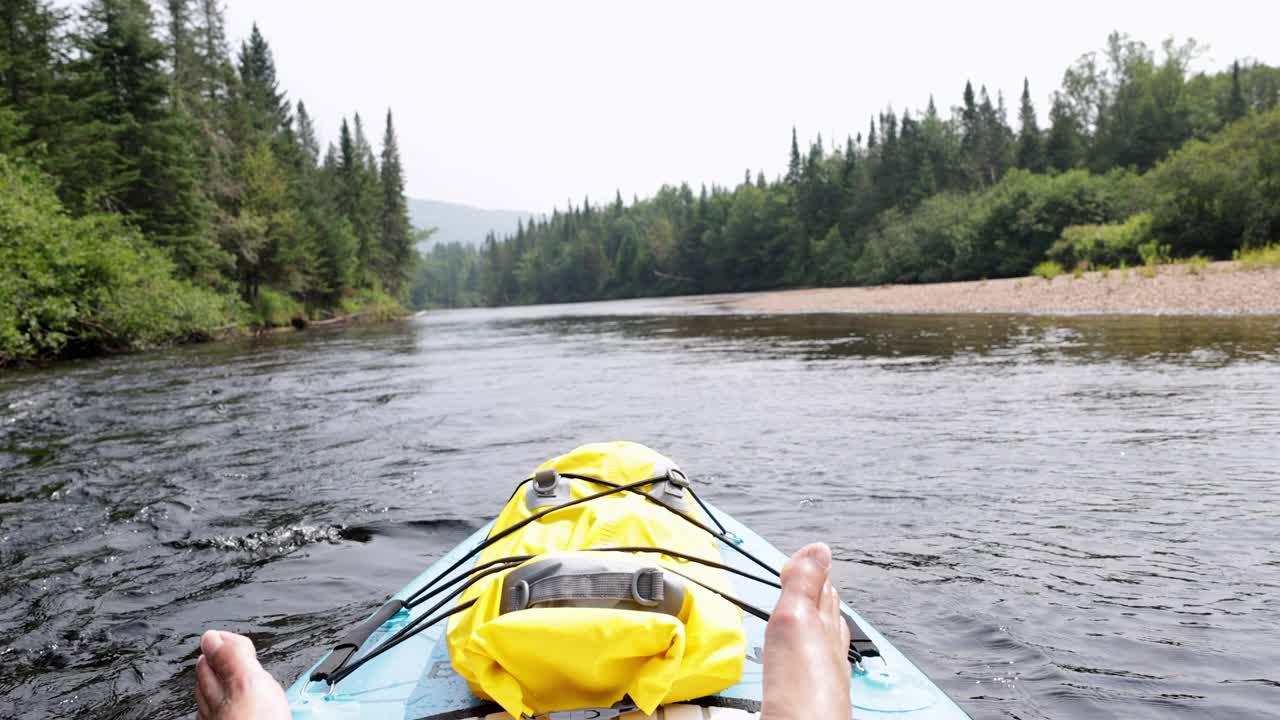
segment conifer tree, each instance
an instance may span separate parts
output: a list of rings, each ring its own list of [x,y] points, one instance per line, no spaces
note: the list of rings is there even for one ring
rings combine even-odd
[[[353,138],[355,145],[355,150],[360,162],[366,171],[374,176],[375,182],[378,171],[376,156],[366,134],[360,114],[356,112],[353,116]]]
[[[128,214],[155,243],[168,250],[184,275],[211,280],[224,260],[204,231],[208,209],[200,189],[202,181],[198,161],[193,151],[194,131],[173,108],[170,95],[171,85],[164,71],[165,48],[153,34],[153,15],[145,0],[91,0],[85,10],[79,42],[82,56],[75,66],[76,82],[87,101],[87,124],[94,136],[82,151],[94,154],[96,161],[87,169],[93,176],[76,178],[93,206]]]
[[[313,122],[303,102],[299,100],[296,105],[297,129],[297,134],[299,146],[302,152],[302,157],[308,168],[315,168],[319,160],[319,142]]]
[[[802,168],[802,161],[798,145],[796,128],[793,126],[792,133],[790,153],[788,168],[787,181],[793,184],[799,181]]]
[[[199,74],[205,102],[209,105],[215,106],[227,100],[236,77],[236,71],[230,60],[224,20],[220,0],[198,0],[193,27],[193,43],[198,49],[198,60],[201,66]]]
[[[200,78],[201,70],[193,25],[192,0],[165,0],[168,60],[172,87],[171,94],[174,104],[180,109],[189,111],[189,105],[202,99],[200,91]]]
[[[852,136],[846,138],[846,145],[843,158],[843,166],[841,170],[841,184],[847,193],[852,188],[852,184],[858,168],[858,154]]]
[[[1043,143],[1035,111],[1031,99],[1029,89],[1029,81],[1024,77],[1024,86],[1021,97],[1019,114],[1020,124],[1016,157],[1016,166],[1023,169],[1039,172],[1044,169],[1044,160]]]
[[[279,89],[273,55],[271,49],[255,23],[252,27],[250,37],[242,43],[238,58],[238,68],[242,94],[250,110],[250,118],[254,131],[271,135],[291,128],[290,106],[283,92]]]
[[[1055,93],[1050,113],[1051,125],[1045,145],[1045,160],[1048,167],[1063,172],[1076,168],[1082,160],[1082,144],[1079,125],[1067,100],[1059,93]]]
[[[1231,70],[1231,88],[1225,111],[1225,119],[1227,123],[1232,123],[1242,118],[1246,115],[1248,108],[1241,86],[1239,60],[1233,62]]]
[[[56,9],[45,0],[6,0],[0,7],[0,152],[13,151],[20,145],[43,144],[47,147],[58,135],[59,116],[69,103],[64,87],[60,87],[57,75],[61,62],[62,44],[56,30],[65,19],[64,13]]]
[[[382,200],[376,165],[358,114],[354,118],[355,131],[344,118],[340,131],[337,168],[337,203],[339,212],[349,221],[357,242],[358,273],[362,276],[358,283],[370,286],[379,280],[378,268],[384,267],[380,237],[380,211]]]
[[[963,105],[960,112],[961,121],[962,147],[967,161],[972,162],[972,158],[978,154],[981,141],[981,132],[980,117],[971,81],[967,81],[963,93]]]
[[[383,268],[381,273],[384,286],[390,294],[399,298],[407,288],[406,283],[413,273],[414,239],[404,192],[405,183],[397,139],[393,124],[392,113],[388,109],[382,147],[380,180],[382,191],[381,218],[381,235]]]

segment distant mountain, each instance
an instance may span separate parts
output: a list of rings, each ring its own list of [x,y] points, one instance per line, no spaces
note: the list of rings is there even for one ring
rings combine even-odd
[[[515,232],[518,220],[522,219],[526,222],[539,214],[525,211],[483,209],[461,204],[412,198],[407,199],[412,224],[419,229],[437,228],[426,245],[456,242],[471,245],[480,245],[488,232],[493,231],[499,238]]]

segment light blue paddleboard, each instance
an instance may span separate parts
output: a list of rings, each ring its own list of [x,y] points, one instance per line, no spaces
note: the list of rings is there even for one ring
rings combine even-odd
[[[308,682],[314,665],[287,690],[288,699],[296,720],[378,719],[393,720],[455,720],[508,718],[496,704],[476,698],[452,667],[444,635],[447,622],[442,622],[375,658],[332,687],[323,682]],[[845,606],[845,610],[880,651],[881,656],[864,658],[861,670],[851,670],[851,715],[858,720],[969,720],[969,716],[867,621]],[[744,615],[748,652],[741,681],[712,697],[658,709],[659,720],[709,720],[750,717],[758,714],[762,695],[762,665],[765,622],[750,615]],[[707,505],[729,534],[741,540],[738,545],[774,568],[781,568],[787,557],[761,537],[726,514]],[[488,538],[492,522],[471,535],[393,597],[404,599]],[[779,590],[730,573],[734,596],[759,608],[773,609]],[[392,616],[364,642],[353,661],[426,611],[432,602]],[[754,563],[722,542],[721,561],[755,576],[763,572]],[[638,712],[621,716],[623,720],[646,717]],[[458,573],[471,568],[475,562],[471,559]]]

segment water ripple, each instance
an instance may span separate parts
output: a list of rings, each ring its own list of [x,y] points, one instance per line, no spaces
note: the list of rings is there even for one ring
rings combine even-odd
[[[1037,318],[978,316],[733,316],[708,313],[708,306],[650,301],[438,313],[411,323],[269,337],[0,374],[0,717],[190,717],[191,668],[200,631],[214,625],[250,634],[276,676],[292,678],[348,627],[490,517],[520,477],[548,456],[585,441],[628,437],[672,454],[713,499],[788,550],[820,537],[834,545],[834,573],[846,596],[978,718],[1272,718],[1278,700],[1280,561],[1280,446],[1280,322],[1273,318]]]

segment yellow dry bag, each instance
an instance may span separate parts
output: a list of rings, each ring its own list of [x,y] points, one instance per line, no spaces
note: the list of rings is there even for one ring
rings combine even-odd
[[[643,445],[620,442],[585,445],[546,463],[518,489],[494,523],[490,538],[539,513],[544,515],[492,543],[477,558],[477,567],[505,558],[534,556],[480,579],[458,598],[459,604],[475,600],[474,606],[451,617],[447,635],[453,666],[477,695],[494,700],[515,718],[553,711],[612,706],[627,698],[647,715],[661,705],[717,693],[740,680],[746,650],[741,611],[714,590],[730,591],[724,571],[655,551],[609,550],[613,548],[659,548],[721,563],[718,541],[676,513],[707,522],[706,516],[690,503],[684,477],[671,461]],[[645,479],[633,492],[617,492],[561,509],[565,503]]]

